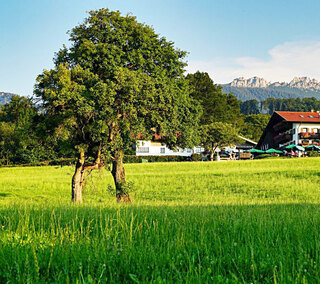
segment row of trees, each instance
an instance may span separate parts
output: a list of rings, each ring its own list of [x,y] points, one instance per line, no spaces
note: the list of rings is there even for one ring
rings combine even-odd
[[[112,164],[111,173],[113,177],[118,201],[129,201],[123,158],[125,153],[129,151],[137,138],[152,139],[155,134],[161,135],[161,141],[171,148],[180,147],[185,148],[201,144],[211,151],[211,160],[217,147],[237,141],[237,132],[244,128],[245,120],[240,114],[240,102],[231,94],[223,94],[221,87],[214,84],[207,74],[199,72],[185,76],[185,52],[173,47],[173,43],[156,34],[151,27],[137,22],[132,15],[123,16],[106,8],[89,12],[89,17],[70,32],[70,47],[63,47],[55,56],[53,69],[44,71],[37,77],[33,100],[18,97],[14,97],[11,102],[1,108],[0,122],[1,158],[4,163],[15,162],[28,162],[59,157],[76,157],[75,170],[72,180],[72,201],[82,202],[82,189],[86,180],[93,170],[102,168],[110,160]]]
[[[246,101],[241,103],[240,107],[241,113],[247,115],[256,114],[260,114],[262,113],[271,115],[275,111],[309,111],[313,110],[317,111],[320,110],[320,101],[313,97],[311,98],[289,98],[283,99],[269,98],[261,102],[255,99]]]

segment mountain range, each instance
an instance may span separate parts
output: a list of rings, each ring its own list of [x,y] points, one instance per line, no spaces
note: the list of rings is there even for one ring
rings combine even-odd
[[[255,99],[259,101],[263,101],[269,98],[297,98],[314,97],[320,100],[320,81],[306,77],[296,77],[288,83],[284,82],[274,82],[272,83],[262,78],[254,77],[246,79],[241,77],[235,79],[228,84],[222,84],[223,92],[226,93],[233,93],[238,99],[243,101]],[[0,105],[5,103],[9,101],[14,94],[4,92],[0,92]]]
[[[308,77],[296,77],[288,83],[284,82],[275,82],[271,83],[262,78],[254,77],[247,79],[241,77],[233,80],[231,83],[222,85],[224,93],[232,93],[239,99],[243,101],[254,99],[261,101],[271,97],[276,98],[296,98],[315,97],[320,99],[320,82],[315,79],[312,79]]]
[[[4,104],[10,101],[12,96],[15,94],[3,92],[0,92],[0,105],[3,104]]]

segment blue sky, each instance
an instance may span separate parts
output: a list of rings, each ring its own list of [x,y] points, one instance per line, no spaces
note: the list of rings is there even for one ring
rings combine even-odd
[[[130,11],[139,21],[153,26],[156,32],[175,42],[175,46],[188,52],[188,72],[194,72],[198,70],[208,72],[216,83],[226,83],[237,77],[250,77],[256,75],[271,81],[289,81],[295,76],[307,76],[319,79],[320,53],[320,0],[270,0],[266,1],[248,0],[128,0],[0,0],[0,90],[31,96],[36,76],[46,69],[53,68],[52,59],[54,54],[68,39],[66,32],[81,22],[87,16],[86,11],[103,7],[121,11],[124,15]]]

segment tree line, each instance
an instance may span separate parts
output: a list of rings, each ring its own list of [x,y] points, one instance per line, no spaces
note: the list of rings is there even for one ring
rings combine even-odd
[[[318,100],[314,97],[309,98],[287,98],[283,99],[273,98],[269,98],[261,102],[255,99],[242,102],[240,106],[241,113],[246,115],[257,114],[266,114],[271,115],[275,111],[302,111],[306,112],[311,111],[320,111],[320,100]]]

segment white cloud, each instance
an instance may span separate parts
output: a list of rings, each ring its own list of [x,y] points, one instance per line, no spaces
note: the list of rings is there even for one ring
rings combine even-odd
[[[208,72],[211,78],[217,83],[230,83],[234,78],[241,77],[249,78],[255,76],[262,77],[268,81],[274,82],[277,81],[283,81],[288,82],[298,75],[299,77],[306,76],[320,80],[320,42],[287,42],[280,45],[278,45],[268,51],[269,59],[267,60],[262,60],[258,58],[252,57],[226,58],[217,58],[209,62],[199,61],[189,61],[187,71],[193,73],[199,70],[199,71]]]

